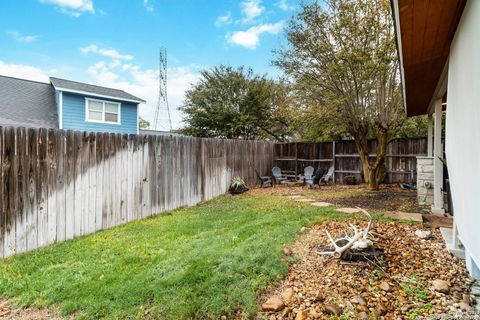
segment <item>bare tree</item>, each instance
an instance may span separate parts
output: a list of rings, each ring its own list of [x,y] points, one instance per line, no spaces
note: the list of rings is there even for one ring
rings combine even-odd
[[[369,189],[377,190],[383,178],[386,149],[388,142],[393,138],[405,119],[401,101],[401,93],[399,83],[399,67],[389,1],[385,0],[328,0],[303,6],[302,12],[292,18],[287,31],[288,47],[277,52],[276,64],[295,82],[296,93],[303,98],[305,106],[314,105],[329,114],[334,114],[336,126],[353,137],[363,165],[364,179]],[[368,138],[376,138],[378,142],[375,152],[375,160],[369,157]]]

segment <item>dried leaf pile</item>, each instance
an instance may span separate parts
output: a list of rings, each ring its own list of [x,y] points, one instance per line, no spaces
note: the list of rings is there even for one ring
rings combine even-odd
[[[439,231],[433,231],[430,239],[424,240],[415,235],[415,231],[421,226],[390,222],[386,223],[375,222],[372,230],[376,239],[375,246],[384,251],[383,258],[373,261],[346,263],[331,257],[316,254],[315,249],[329,244],[325,230],[331,231],[332,235],[340,236],[347,231],[346,222],[331,221],[306,230],[300,241],[285,248],[284,252],[293,256],[298,260],[290,266],[289,273],[281,285],[267,293],[263,299],[264,307],[257,317],[265,319],[331,319],[332,315],[345,319],[415,319],[449,314],[449,315],[472,312],[473,298],[468,292],[473,280],[468,274],[463,261],[454,257],[446,250]],[[275,309],[268,309],[266,303],[277,303]],[[366,222],[358,222],[358,226],[365,227]]]

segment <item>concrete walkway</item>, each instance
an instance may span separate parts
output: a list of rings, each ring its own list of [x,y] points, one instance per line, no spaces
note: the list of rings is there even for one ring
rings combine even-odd
[[[326,202],[320,202],[313,199],[308,198],[300,195],[290,195],[285,197],[292,199],[298,202],[304,202],[309,203],[313,206],[320,207],[324,207],[333,206],[333,204]]]

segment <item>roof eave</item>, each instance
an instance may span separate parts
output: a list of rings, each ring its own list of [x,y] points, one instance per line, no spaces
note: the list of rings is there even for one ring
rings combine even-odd
[[[448,67],[449,49],[462,15],[467,0],[450,0],[433,4],[430,0],[390,0],[398,57],[400,64],[401,87],[405,112],[407,116],[425,115],[431,112],[434,102],[444,96],[446,91],[448,78]]]
[[[146,103],[146,101],[142,99],[139,98],[138,100],[118,97],[106,95],[98,94],[90,92],[78,90],[75,90],[67,88],[58,87],[56,86],[51,82],[52,85],[56,91],[68,92],[73,93],[92,96],[96,97],[105,98],[116,100],[120,101],[129,102],[140,104],[141,103]]]

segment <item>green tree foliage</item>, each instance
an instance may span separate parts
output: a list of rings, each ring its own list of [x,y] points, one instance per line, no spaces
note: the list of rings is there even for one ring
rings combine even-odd
[[[200,81],[187,91],[184,104],[180,109],[186,115],[184,119],[186,126],[180,131],[184,134],[203,137],[216,137],[234,139],[268,139],[283,141],[289,138],[293,132],[293,127],[291,123],[291,117],[292,113],[288,87],[284,84],[268,79],[264,76],[255,75],[252,70],[241,67],[237,69],[226,66],[219,66],[202,72]]]
[[[295,121],[298,138],[299,141],[312,141],[316,142],[337,140],[346,139],[351,137],[346,130],[345,126],[338,122],[337,113],[332,109],[322,107],[317,103],[311,102],[305,107],[300,109],[296,116]]]
[[[139,119],[139,128],[142,129],[148,129],[150,126],[150,122],[146,120],[141,117]]]
[[[423,138],[427,136],[428,132],[428,116],[417,116],[413,117],[407,118],[403,124],[400,128],[396,136],[396,137],[401,138]]]
[[[275,63],[293,80],[295,91],[305,109],[303,114],[319,127],[318,134],[345,134],[354,138],[357,150],[363,163],[365,181],[370,189],[377,190],[383,176],[386,148],[388,142],[396,136],[405,119],[399,83],[399,68],[389,0],[368,1],[348,0],[326,0],[322,3],[318,2],[303,5],[303,10],[291,20],[286,32],[288,47],[278,52]],[[369,160],[368,137],[374,137],[378,140],[375,162]],[[324,132],[327,127],[338,132]],[[314,117],[308,118],[310,112]]]
[[[297,124],[298,136],[298,141],[314,141],[316,142],[348,139],[352,138],[345,127],[338,123],[335,113],[328,113],[329,109],[326,110],[314,105],[310,105],[300,112],[294,122]],[[423,138],[427,137],[428,129],[428,116],[416,116],[412,117],[406,118],[402,125],[398,130],[394,137],[397,138]],[[373,136],[369,136],[369,138],[376,138]]]

